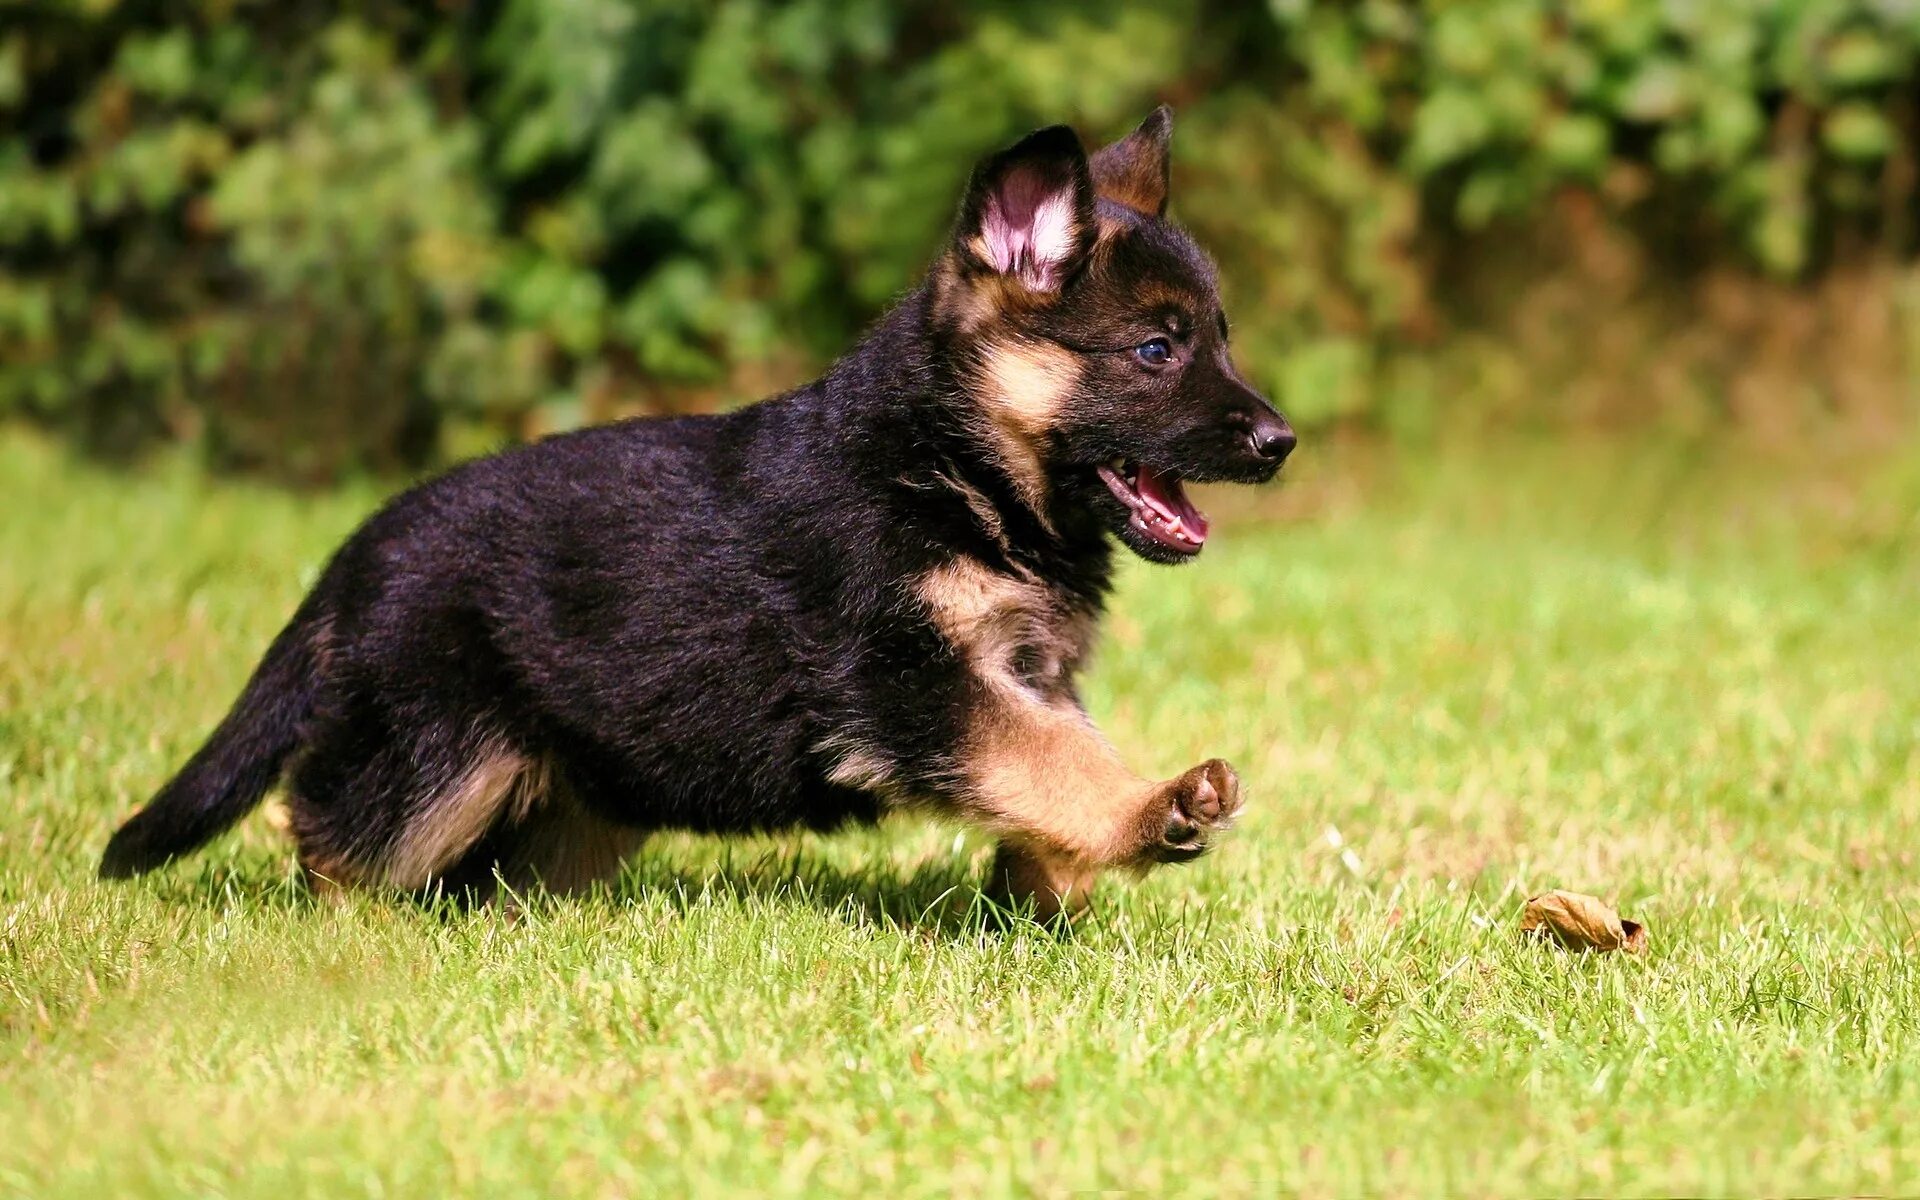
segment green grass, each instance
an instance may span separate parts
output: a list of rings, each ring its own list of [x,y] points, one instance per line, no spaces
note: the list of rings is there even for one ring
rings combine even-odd
[[[1806,465],[1632,447],[1447,449],[1394,458],[1310,445],[1298,481],[1277,493],[1213,497],[1218,542],[1189,570],[1128,569],[1088,691],[1091,708],[1138,768],[1164,776],[1217,752],[1240,766],[1254,806],[1242,829],[1211,859],[1103,890],[1096,916],[1064,939],[1027,924],[1003,932],[943,914],[982,875],[989,846],[952,828],[909,822],[834,838],[657,839],[612,894],[460,916],[367,896],[334,907],[307,897],[264,814],[197,860],[127,887],[92,880],[103,838],[203,737],[333,544],[376,499],[370,490],[314,498],[205,482],[177,463],[121,479],[75,465],[38,440],[0,437],[0,1184],[29,1195],[568,1195],[847,1192],[967,1196],[1114,1188],[1150,1193],[1794,1194],[1920,1191],[1920,555],[1920,471],[1912,457]],[[1522,899],[1554,885],[1606,895],[1652,931],[1646,956],[1577,957],[1515,936]]]

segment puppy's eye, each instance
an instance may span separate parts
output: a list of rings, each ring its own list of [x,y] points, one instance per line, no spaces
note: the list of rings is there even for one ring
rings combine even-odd
[[[1161,337],[1155,337],[1137,346],[1134,351],[1138,359],[1145,364],[1155,366],[1164,365],[1172,359],[1172,348],[1168,339]]]

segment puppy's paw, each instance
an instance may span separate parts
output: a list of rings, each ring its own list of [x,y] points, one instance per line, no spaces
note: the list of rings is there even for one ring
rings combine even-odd
[[[1218,834],[1229,828],[1243,807],[1239,778],[1231,766],[1221,759],[1213,759],[1194,767],[1161,787],[1147,816],[1157,827],[1157,835],[1150,838],[1143,857],[1149,862],[1167,863],[1188,861],[1208,851]]]

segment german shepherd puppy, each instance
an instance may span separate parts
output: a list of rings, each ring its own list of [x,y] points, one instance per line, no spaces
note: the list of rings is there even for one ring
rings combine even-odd
[[[461,466],[396,498],[347,539],[208,742],[105,849],[102,877],[132,877],[202,845],[248,812],[284,774],[299,857],[317,883],[490,890],[496,879],[568,890],[610,876],[651,830],[825,829],[913,805],[975,821],[1001,838],[989,890],[1048,916],[1080,907],[1098,870],[1189,860],[1203,853],[1242,807],[1236,773],[1216,758],[1163,782],[1133,775],[1083,711],[1074,689],[1110,584],[1111,539],[1154,563],[1184,563],[1200,553],[1209,531],[1184,482],[1270,480],[1296,443],[1288,423],[1234,372],[1212,263],[1166,216],[1171,113],[1162,107],[1129,136],[1089,157],[1070,128],[1046,127],[977,165],[948,245],[923,282],[817,382],[729,414],[623,422],[575,432]]]

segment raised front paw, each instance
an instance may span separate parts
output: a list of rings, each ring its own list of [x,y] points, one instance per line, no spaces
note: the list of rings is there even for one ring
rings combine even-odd
[[[1187,862],[1208,851],[1218,834],[1229,828],[1243,806],[1237,774],[1224,760],[1210,759],[1163,785],[1156,794],[1147,816],[1156,835],[1150,837],[1143,857],[1149,862]]]

